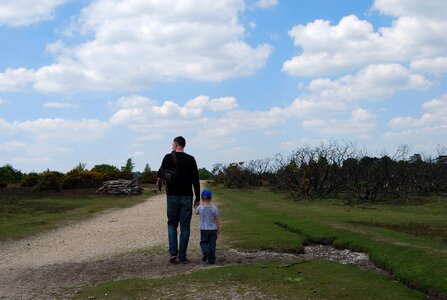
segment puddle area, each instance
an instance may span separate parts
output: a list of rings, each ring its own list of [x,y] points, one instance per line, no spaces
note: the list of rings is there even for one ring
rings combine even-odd
[[[348,249],[338,249],[334,247],[326,245],[310,245],[304,247],[304,254],[297,255],[298,257],[306,259],[325,259],[335,261],[342,264],[348,265],[354,265],[360,268],[365,270],[370,271],[381,273],[386,275],[390,275],[388,272],[375,266],[370,260],[368,255],[364,253],[359,252],[355,252]]]

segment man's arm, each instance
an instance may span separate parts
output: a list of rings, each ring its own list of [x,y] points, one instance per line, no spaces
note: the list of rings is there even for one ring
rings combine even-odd
[[[200,204],[200,184],[198,170],[196,161],[193,159],[192,181],[192,182],[194,189],[195,198],[194,205],[195,207]]]

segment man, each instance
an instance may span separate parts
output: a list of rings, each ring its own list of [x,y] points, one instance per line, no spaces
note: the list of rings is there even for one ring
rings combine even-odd
[[[177,169],[179,172],[179,179],[173,182],[166,181],[167,205],[168,231],[170,262],[175,263],[178,258],[181,263],[187,263],[187,250],[190,233],[190,224],[192,215],[193,199],[193,186],[195,198],[194,206],[200,205],[200,185],[197,165],[194,157],[184,152],[184,147],[187,145],[185,139],[181,136],[174,138],[172,145],[172,149],[173,153],[166,154],[162,162],[158,175],[158,181],[162,180],[161,177],[161,169]],[[180,223],[180,241],[178,244],[177,229]],[[176,158],[178,164],[175,164],[173,154]]]

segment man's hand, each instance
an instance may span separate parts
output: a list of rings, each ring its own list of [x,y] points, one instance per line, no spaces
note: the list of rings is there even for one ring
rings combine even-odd
[[[199,207],[200,202],[199,198],[198,200],[197,198],[194,202],[194,207],[195,209],[198,205]]]

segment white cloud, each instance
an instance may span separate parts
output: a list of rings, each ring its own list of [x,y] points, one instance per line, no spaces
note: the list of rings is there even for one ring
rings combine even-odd
[[[291,113],[302,118],[311,119],[317,116],[338,114],[347,111],[352,108],[353,102],[362,100],[377,101],[393,96],[397,90],[422,89],[430,87],[430,82],[424,77],[418,74],[414,74],[406,68],[397,64],[378,64],[376,65],[370,65],[362,69],[355,74],[343,76],[337,79],[319,78],[312,80],[306,87],[303,83],[299,86],[303,91],[302,96],[298,98],[292,103],[288,109]]]
[[[237,99],[233,97],[210,98],[202,95],[188,101],[182,106],[172,101],[166,101],[160,105],[143,101],[137,106],[119,108],[110,119],[110,124],[123,124],[134,130],[141,132],[154,132],[157,138],[159,133],[173,130],[178,130],[194,132],[203,132],[203,134],[210,136],[225,136],[232,133],[272,127],[282,123],[290,116],[286,109],[274,107],[266,111],[253,111],[237,110]],[[212,117],[205,116],[204,110],[214,111],[217,115]],[[153,138],[152,133],[149,138]],[[145,137],[138,138],[144,140]]]
[[[26,145],[27,144],[16,140],[11,140],[13,141],[10,141],[0,144],[0,151],[16,151],[20,149],[23,149]]]
[[[379,11],[384,14],[388,15],[392,15],[397,17],[402,16],[415,16],[429,19],[433,19],[433,18],[445,20],[447,18],[447,14],[446,5],[444,0],[433,0],[429,1],[421,0],[414,0],[410,1],[404,0],[374,0],[373,8]]]
[[[354,134],[363,135],[368,132],[375,128],[376,124],[376,115],[362,108],[359,108],[352,111],[351,118],[346,120],[330,119],[321,119],[303,120],[303,127],[311,130],[316,131],[324,135],[341,135]]]
[[[146,0],[125,1],[121,0],[97,0],[82,10],[82,14],[78,21],[84,34],[93,34],[94,40],[72,47],[64,47],[62,43],[50,48],[59,53],[55,62],[36,71],[36,80],[33,85],[35,89],[46,92],[51,91],[59,92],[85,90],[133,90],[148,89],[157,82],[181,78],[205,81],[220,81],[230,78],[250,75],[263,67],[272,50],[269,45],[264,44],[253,47],[245,42],[245,28],[238,22],[238,14],[246,8],[243,0],[220,1],[206,0],[168,0],[164,1]]]
[[[59,118],[51,119],[43,119],[43,118],[27,121],[20,121],[8,122],[0,118],[0,133],[7,134],[12,134],[18,132],[24,132],[32,135],[37,142],[52,141],[75,143],[83,141],[91,141],[96,139],[102,137],[109,126],[107,122],[91,119],[67,120]]]
[[[289,111],[294,114],[302,118],[311,118],[317,116],[340,113],[349,110],[349,105],[342,101],[333,101],[321,99],[317,97],[307,96],[308,97],[298,98],[291,104]]]
[[[237,107],[237,99],[233,97],[224,97],[212,99],[207,96],[199,96],[186,102],[184,106],[182,106],[170,100],[166,101],[161,105],[157,105],[156,101],[150,100],[142,96],[135,95],[130,97],[121,97],[114,106],[119,109],[111,118],[111,124],[128,123],[154,123],[163,118],[165,122],[169,118],[194,118],[203,116],[203,111],[207,109],[211,111],[224,111],[233,109]]]
[[[332,101],[343,100],[380,100],[386,97],[392,96],[397,90],[420,89],[426,88],[430,85],[429,81],[420,75],[412,74],[410,70],[398,64],[379,64],[375,65],[370,65],[360,70],[357,74],[344,76],[336,80],[331,80],[327,78],[323,78],[312,80],[308,86],[308,90],[321,99],[331,99]]]
[[[411,64],[411,69],[417,71],[421,72],[434,73],[440,74],[441,73],[446,73],[447,71],[447,56],[442,56],[444,57],[426,58],[422,59],[413,61]]]
[[[58,109],[73,108],[78,108],[78,105],[74,103],[64,102],[48,102],[44,103],[44,108],[54,108]]]
[[[70,0],[41,0],[37,1],[21,0],[2,0],[0,3],[0,25],[17,26],[24,26],[39,22],[45,20],[51,19],[54,12],[55,8],[69,1]]]
[[[391,120],[388,125],[392,128],[409,128],[426,127],[424,126],[430,127],[439,125],[443,126],[447,126],[447,94],[445,94],[438,99],[434,99],[426,102],[422,105],[422,113],[420,118],[406,117],[397,117]]]
[[[304,25],[297,25],[288,32],[296,46],[302,49],[302,53],[284,62],[282,70],[290,75],[299,76],[311,76],[326,75],[351,70],[368,64],[387,63],[403,63],[425,59],[434,58],[445,55],[447,48],[447,41],[444,36],[447,26],[447,2],[440,0],[435,1],[434,6],[439,10],[435,13],[438,17],[432,17],[428,12],[426,2],[418,0],[409,5],[408,1],[400,0],[394,0],[389,3],[384,1],[376,1],[374,7],[387,14],[393,14],[397,17],[391,27],[383,27],[375,31],[372,24],[353,15],[344,17],[335,25],[331,25],[329,21],[323,20],[317,20]]]
[[[255,7],[266,8],[268,8],[279,5],[278,4],[279,0],[257,0],[254,4]]]
[[[0,73],[0,92],[9,92],[20,91],[24,89],[28,84],[34,80],[34,70],[29,70],[24,68],[20,68],[16,69],[7,68],[3,73]]]

